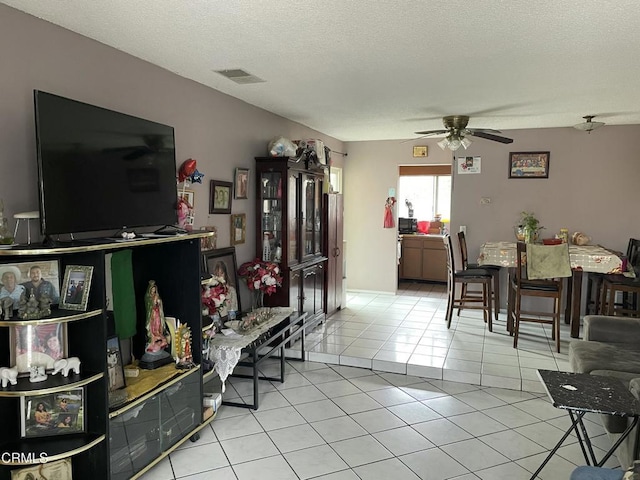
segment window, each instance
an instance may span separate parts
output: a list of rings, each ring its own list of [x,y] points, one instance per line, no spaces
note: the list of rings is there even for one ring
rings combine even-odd
[[[400,167],[400,173],[398,189],[398,217],[409,217],[409,207],[407,202],[411,203],[413,210],[413,217],[419,220],[432,220],[436,214],[441,214],[443,221],[449,222],[451,210],[451,179],[450,166],[408,166]]]
[[[341,193],[342,187],[342,168],[332,167],[330,169],[330,188],[331,193]]]

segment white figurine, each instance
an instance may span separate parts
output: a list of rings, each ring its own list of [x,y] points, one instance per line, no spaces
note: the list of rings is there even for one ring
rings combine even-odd
[[[45,366],[40,366],[34,365],[30,367],[30,382],[33,383],[41,382],[46,380],[48,376],[45,372]]]
[[[54,369],[51,375],[54,375],[61,371],[63,376],[67,377],[70,370],[73,370],[75,374],[80,374],[80,365],[81,363],[79,357],[68,357],[70,358],[56,360],[54,363]]]
[[[16,386],[17,382],[18,371],[17,366],[11,368],[5,367],[0,367],[0,376],[2,383],[2,388],[6,388],[9,383]]]

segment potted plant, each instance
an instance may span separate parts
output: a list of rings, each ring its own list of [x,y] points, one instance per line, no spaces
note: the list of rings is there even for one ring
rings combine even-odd
[[[533,212],[521,211],[521,219],[519,224],[516,228],[516,236],[519,241],[524,241],[527,243],[532,243],[537,239],[539,231],[545,227],[540,226],[540,222],[535,216]]]

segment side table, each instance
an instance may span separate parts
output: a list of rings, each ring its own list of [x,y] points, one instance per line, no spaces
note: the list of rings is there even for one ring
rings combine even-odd
[[[640,415],[640,403],[620,380],[610,377],[601,376],[582,373],[575,373],[541,370],[536,371],[554,407],[567,410],[572,422],[570,426],[540,466],[532,476],[531,480],[535,479],[540,472],[563,443],[573,430],[576,434],[577,438],[587,465],[591,465],[601,467],[610,457],[638,423]],[[582,419],[587,412],[613,415],[622,417],[633,418],[626,429],[598,463],[596,459],[589,437]],[[636,435],[636,450],[638,446],[640,428]],[[636,451],[634,459],[638,455]]]

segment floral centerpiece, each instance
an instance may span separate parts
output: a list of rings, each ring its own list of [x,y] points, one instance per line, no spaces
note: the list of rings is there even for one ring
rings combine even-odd
[[[264,261],[257,259],[242,264],[238,270],[238,275],[244,279],[249,289],[254,295],[254,303],[256,307],[261,306],[262,300],[264,294],[270,295],[276,292],[277,287],[282,285],[282,277],[279,265],[273,262]]]
[[[215,315],[222,308],[226,306],[229,295],[229,290],[224,278],[217,276],[212,276],[208,283],[202,286],[202,292],[201,299],[203,306],[203,313],[206,315]]]

